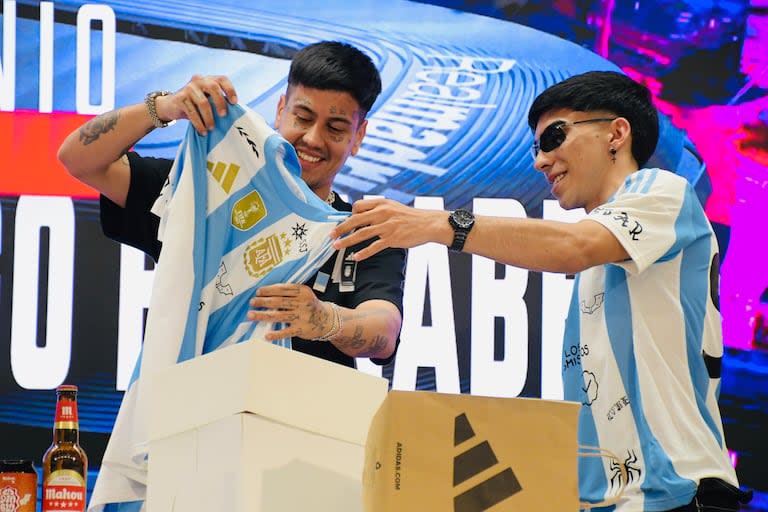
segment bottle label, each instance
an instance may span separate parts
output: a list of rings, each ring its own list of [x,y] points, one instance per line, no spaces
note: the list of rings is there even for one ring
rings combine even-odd
[[[74,429],[78,428],[78,418],[77,401],[72,400],[61,397],[57,402],[56,406],[55,423],[54,427],[61,429]]]
[[[86,499],[86,489],[84,479],[80,474],[72,470],[53,471],[43,485],[42,512],[81,512],[85,511]]]
[[[0,473],[0,512],[36,512],[37,485],[37,475],[32,473]]]

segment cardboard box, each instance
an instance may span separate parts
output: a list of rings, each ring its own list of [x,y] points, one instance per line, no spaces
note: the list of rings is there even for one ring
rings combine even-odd
[[[543,511],[579,511],[577,472],[577,426],[580,403],[520,398],[496,398],[423,392],[391,391],[374,418],[367,438],[363,479],[363,499],[365,512],[447,511],[462,512]]]
[[[387,380],[266,343],[249,342],[225,348],[165,370],[153,376],[152,387],[147,503],[149,512],[175,510],[188,512],[217,510],[279,512],[301,510],[336,512],[361,510],[361,478],[366,435],[371,419],[387,394]]]

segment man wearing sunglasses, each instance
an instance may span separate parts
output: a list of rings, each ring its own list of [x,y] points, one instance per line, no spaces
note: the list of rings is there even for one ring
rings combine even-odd
[[[659,137],[658,116],[647,88],[617,72],[588,72],[552,86],[537,97],[529,111],[529,124],[534,133],[534,166],[548,179],[552,194],[564,209],[584,208],[588,216],[579,222],[569,223],[538,219],[477,216],[463,209],[451,212],[414,209],[390,200],[365,200],[355,203],[352,216],[335,230],[337,249],[368,238],[379,238],[355,256],[362,260],[387,247],[409,248],[428,242],[442,243],[453,250],[485,256],[501,263],[537,271],[577,274],[564,335],[564,349],[575,348],[582,356],[576,365],[563,365],[564,399],[582,403],[578,444],[608,449],[618,458],[604,463],[596,458],[579,460],[580,500],[597,504],[624,490],[616,511],[684,511],[735,510],[750,497],[738,489],[738,481],[728,456],[718,406],[720,363],[723,351],[718,298],[719,261],[717,241],[693,189],[685,179],[665,170],[643,168],[655,149]]]

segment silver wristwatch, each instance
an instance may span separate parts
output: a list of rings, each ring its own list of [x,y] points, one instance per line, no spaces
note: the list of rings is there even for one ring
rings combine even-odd
[[[145,104],[154,127],[159,128],[164,128],[171,125],[176,121],[164,121],[159,118],[156,111],[156,98],[159,96],[167,96],[171,92],[163,90],[164,91],[156,91],[148,93],[145,98]]]

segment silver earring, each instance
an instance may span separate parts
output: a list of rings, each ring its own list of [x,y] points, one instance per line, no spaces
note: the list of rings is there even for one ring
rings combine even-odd
[[[610,153],[612,162],[615,163],[616,161],[616,157],[617,149],[613,147],[610,147],[609,151]]]

